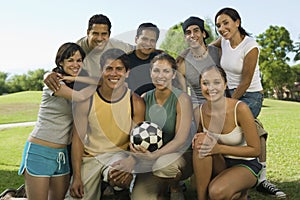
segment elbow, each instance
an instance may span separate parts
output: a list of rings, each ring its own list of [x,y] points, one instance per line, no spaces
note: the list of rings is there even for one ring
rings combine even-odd
[[[260,146],[256,147],[253,147],[253,151],[251,156],[256,157],[258,157],[260,154],[261,153]]]

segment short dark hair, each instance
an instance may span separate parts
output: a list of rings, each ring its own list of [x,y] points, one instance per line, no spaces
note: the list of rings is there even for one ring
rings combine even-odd
[[[111,32],[111,28],[112,26],[110,21],[108,17],[102,14],[95,14],[97,15],[93,15],[89,20],[88,25],[88,31],[91,30],[93,25],[96,24],[104,24],[108,26],[109,35]]]
[[[130,64],[129,58],[127,54],[122,50],[117,48],[112,48],[107,50],[101,55],[100,62],[101,69],[103,69],[103,68],[105,64],[108,59],[117,60],[121,60],[125,67],[126,71],[128,71]]]
[[[156,34],[156,41],[157,41],[159,37],[160,31],[156,25],[152,23],[148,22],[146,23],[144,23],[140,24],[137,30],[136,37],[139,37],[142,33],[143,30],[150,30],[155,32]]]

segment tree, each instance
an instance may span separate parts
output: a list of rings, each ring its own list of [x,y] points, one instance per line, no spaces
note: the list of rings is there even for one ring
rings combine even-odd
[[[9,78],[7,82],[8,90],[9,93],[13,93],[22,91],[26,91],[26,85],[27,79],[25,74],[21,75],[14,75],[10,78]]]
[[[38,69],[34,71],[28,71],[27,80],[27,90],[35,91],[39,91],[42,90],[44,84],[43,81],[43,77],[46,72],[44,69]]]
[[[182,23],[184,22],[180,22],[180,23],[175,25],[169,29],[164,40],[160,46],[160,48],[175,58],[186,48],[187,48],[187,45],[184,40],[184,34],[182,28]],[[205,31],[206,29],[210,36],[207,40],[206,38],[206,43],[208,44],[215,40],[217,36],[212,30],[213,24],[211,20],[209,19],[205,19],[206,23],[205,24]]]
[[[6,82],[7,76],[8,78],[8,73],[0,72],[0,95],[1,95],[8,92],[7,89]]]
[[[160,48],[175,58],[179,55],[180,52],[184,50],[187,46],[184,41],[184,35],[181,27],[182,23],[178,23],[180,24],[175,25],[169,29],[164,40],[160,46]]]
[[[294,59],[294,61],[296,61],[300,60],[300,42],[296,42],[294,46],[294,52],[296,53]],[[300,35],[299,38],[300,40]]]
[[[279,98],[282,98],[284,92],[283,87],[285,86],[292,89],[294,83],[293,76],[291,76],[291,69],[287,62],[291,59],[287,56],[289,52],[293,52],[293,42],[290,38],[290,34],[284,27],[274,26],[270,26],[265,32],[257,36],[257,42],[261,47],[259,61],[260,67],[262,74],[262,78],[263,84],[265,89],[270,91],[274,90],[277,94]]]
[[[292,71],[292,76],[294,77],[294,81],[295,80],[293,89],[291,91],[291,96],[292,98],[297,100],[300,101],[300,64],[296,65],[291,67]]]
[[[11,93],[23,91],[38,91],[42,90],[43,86],[43,77],[46,72],[44,69],[38,69],[34,71],[28,71],[28,73],[26,74],[19,75],[15,75],[8,79],[7,84],[7,89],[9,93]]]

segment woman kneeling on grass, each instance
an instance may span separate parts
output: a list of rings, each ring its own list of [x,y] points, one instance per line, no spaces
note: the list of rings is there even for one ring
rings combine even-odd
[[[229,199],[247,199],[247,190],[256,185],[258,176],[262,168],[256,157],[260,154],[260,143],[252,113],[246,104],[235,99],[225,97],[224,93],[227,81],[225,72],[221,67],[211,66],[202,71],[200,78],[200,83],[203,95],[207,101],[194,110],[195,117],[198,125],[198,133],[194,136],[193,143],[193,161],[194,171],[196,178],[196,184],[198,199],[204,200]]]
[[[61,81],[61,88],[53,93],[46,85],[43,89],[42,100],[38,115],[38,119],[35,127],[31,133],[25,145],[22,162],[19,171],[19,175],[24,174],[25,180],[27,198],[31,200],[59,200],[64,199],[65,194],[69,186],[70,177],[70,168],[67,147],[71,140],[71,129],[73,124],[72,109],[72,101],[81,101],[89,97],[94,91],[96,87],[95,85],[85,87],[79,91],[73,90],[73,83],[66,81]],[[64,75],[74,77],[78,75],[82,67],[85,54],[81,47],[74,43],[64,43],[58,50],[55,62],[57,66],[53,71],[58,71]]]

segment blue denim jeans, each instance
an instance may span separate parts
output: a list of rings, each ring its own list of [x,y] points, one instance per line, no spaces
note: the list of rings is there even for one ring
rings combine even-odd
[[[255,119],[258,116],[261,110],[262,106],[263,99],[264,97],[262,93],[260,92],[245,92],[247,93],[243,93],[245,94],[238,99],[246,103],[249,107]],[[234,89],[230,89],[230,95],[232,95],[234,91]]]

